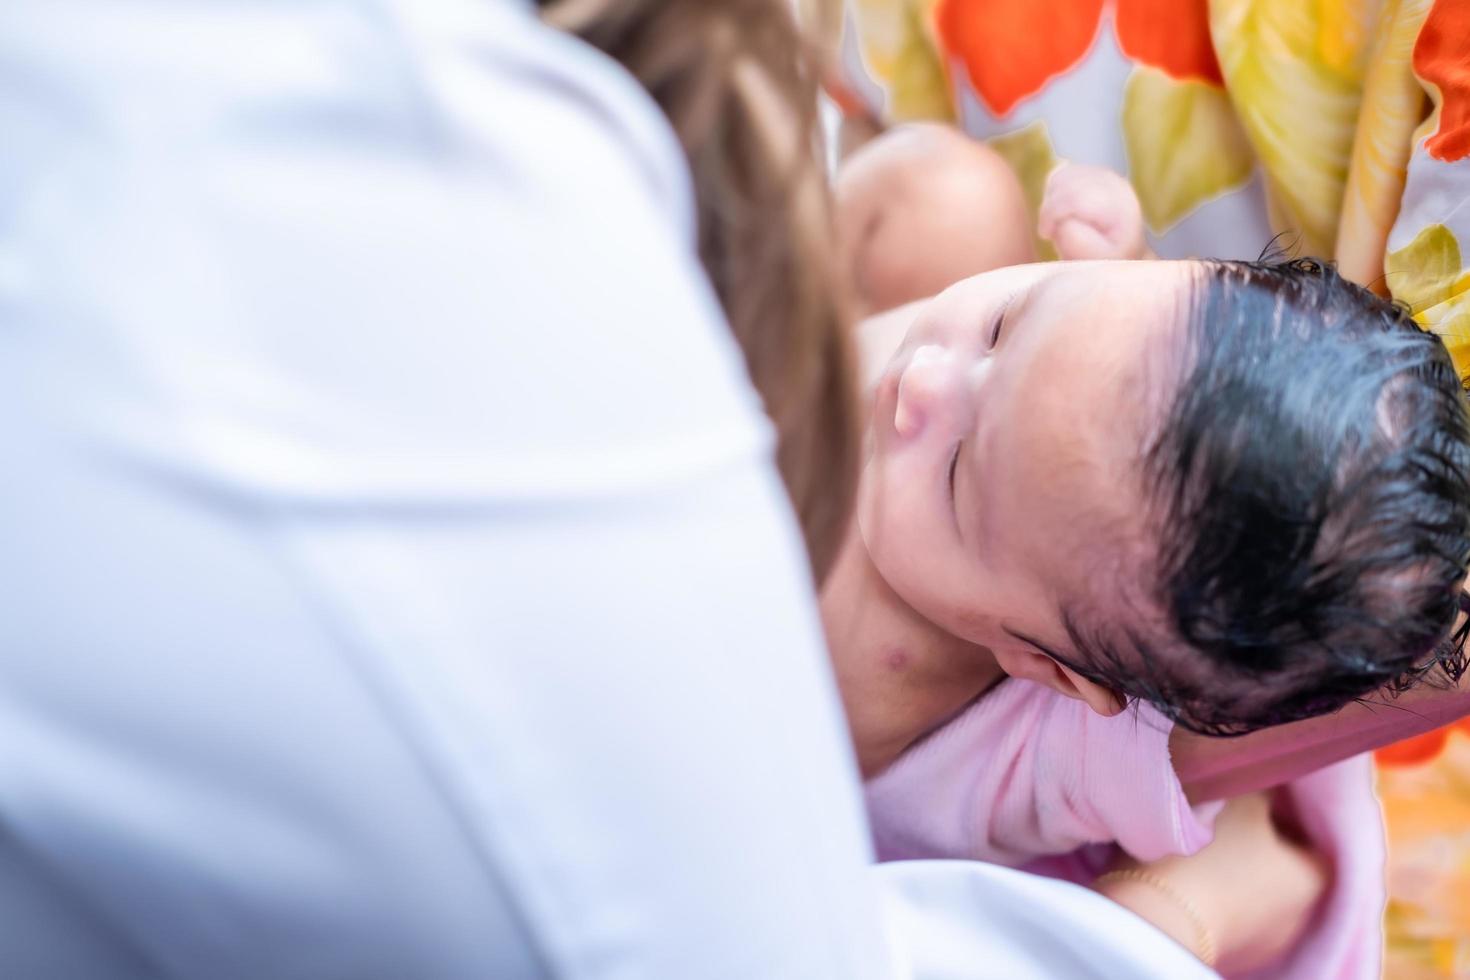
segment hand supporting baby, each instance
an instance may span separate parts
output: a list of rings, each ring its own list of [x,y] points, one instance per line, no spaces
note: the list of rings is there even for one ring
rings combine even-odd
[[[1272,798],[1263,792],[1232,799],[1216,819],[1214,841],[1193,856],[1171,856],[1143,866],[1128,859],[1094,883],[1097,891],[1137,913],[1196,953],[1208,964],[1234,974],[1268,965],[1291,948],[1308,924],[1329,884],[1329,872],[1322,858],[1290,838],[1272,809]]]

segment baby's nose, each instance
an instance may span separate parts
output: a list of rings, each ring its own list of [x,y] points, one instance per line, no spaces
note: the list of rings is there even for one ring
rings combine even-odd
[[[899,378],[893,427],[901,438],[910,439],[939,430],[951,428],[962,413],[958,411],[966,388],[964,375],[953,352],[936,345],[925,345],[915,350]]]

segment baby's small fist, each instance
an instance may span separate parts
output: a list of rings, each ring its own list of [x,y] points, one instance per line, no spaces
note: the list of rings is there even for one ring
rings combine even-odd
[[[1138,200],[1129,182],[1119,174],[1106,168],[1066,162],[1049,176],[1038,216],[1038,235],[1052,242],[1062,259],[1136,259],[1151,255],[1145,239],[1143,218]]]

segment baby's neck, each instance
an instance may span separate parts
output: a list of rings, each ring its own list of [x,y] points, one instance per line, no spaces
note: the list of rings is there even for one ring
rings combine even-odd
[[[889,587],[872,563],[858,533],[853,532],[821,593],[821,608],[834,668],[838,679],[859,764],[864,778],[875,776],[889,766],[905,750],[952,717],[1001,679],[1003,673],[989,649],[952,636],[919,614]]]

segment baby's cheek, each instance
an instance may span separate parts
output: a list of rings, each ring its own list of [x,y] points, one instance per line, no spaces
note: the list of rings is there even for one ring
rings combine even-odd
[[[955,569],[941,542],[937,541],[925,528],[887,524],[868,541],[869,551],[879,572],[889,587],[923,615],[930,618],[944,614],[955,605],[955,598],[949,587],[955,578]]]

